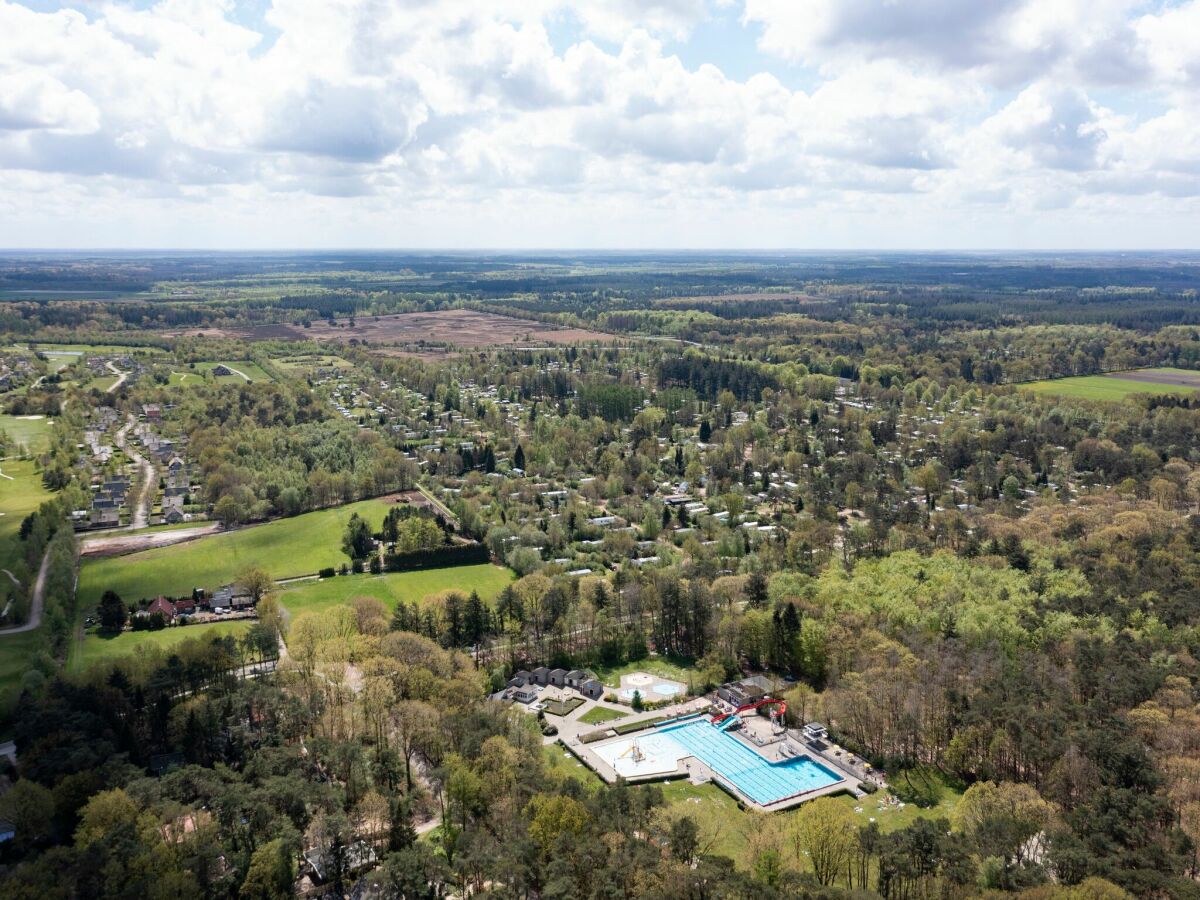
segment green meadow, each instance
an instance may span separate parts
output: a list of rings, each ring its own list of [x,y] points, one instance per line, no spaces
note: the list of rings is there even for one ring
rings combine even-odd
[[[9,460],[0,462],[0,549],[0,568],[14,569],[17,561],[22,556],[18,533],[22,519],[52,495],[42,485],[41,477],[31,460]]]
[[[1199,388],[1182,384],[1163,384],[1122,378],[1117,374],[1072,377],[1039,381],[1021,385],[1026,389],[1037,393],[1093,400],[1119,401],[1136,394],[1192,393]],[[1176,375],[1195,378],[1200,372],[1170,368],[1158,368],[1139,371],[1167,376]]]
[[[322,611],[344,603],[355,597],[366,596],[380,600],[389,610],[393,610],[399,601],[414,602],[428,595],[449,589],[456,589],[468,594],[476,590],[484,600],[494,599],[515,577],[509,569],[489,564],[474,565],[375,575],[351,575],[297,583],[288,586],[279,596],[280,602],[291,616],[310,611]]]
[[[24,445],[31,453],[36,453],[48,447],[50,429],[54,420],[39,416],[35,417],[4,415],[0,415],[0,428],[15,442],[20,445]]]
[[[213,589],[230,582],[246,567],[259,566],[278,579],[314,574],[322,568],[339,566],[349,561],[340,547],[346,524],[352,514],[360,513],[377,531],[390,504],[381,500],[367,500],[333,509],[322,510],[259,525],[203,537],[190,542],[148,550],[124,556],[85,560],[80,571],[79,594],[82,610],[92,607],[106,589],[114,589],[128,604],[159,595],[178,596],[189,594],[194,587]]]
[[[146,650],[151,647],[166,650],[187,639],[202,637],[209,634],[241,636],[254,624],[253,620],[242,619],[233,621],[165,628],[159,631],[125,632],[115,636],[102,636],[96,633],[88,633],[73,650],[70,661],[71,668],[77,671],[99,662]]]

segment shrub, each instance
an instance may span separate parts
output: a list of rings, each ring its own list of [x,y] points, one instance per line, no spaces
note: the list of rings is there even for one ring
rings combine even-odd
[[[878,790],[878,785],[872,782],[861,782],[857,787],[864,793],[870,795],[876,793]]]
[[[335,577],[337,573],[335,567],[324,567],[319,572],[319,577],[323,579]]]

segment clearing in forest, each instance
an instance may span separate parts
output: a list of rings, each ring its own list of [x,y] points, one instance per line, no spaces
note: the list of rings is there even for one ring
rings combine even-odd
[[[1040,393],[1096,400],[1122,400],[1134,394],[1145,394],[1190,393],[1200,390],[1200,371],[1164,367],[1132,370],[1098,375],[1072,377],[1039,381],[1023,385],[1027,389]]]

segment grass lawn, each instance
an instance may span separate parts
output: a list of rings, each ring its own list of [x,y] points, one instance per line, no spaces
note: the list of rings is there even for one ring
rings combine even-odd
[[[242,620],[166,628],[159,631],[125,632],[115,636],[101,636],[96,633],[88,633],[71,654],[70,666],[74,670],[79,671],[97,662],[120,657],[152,647],[167,649],[189,638],[198,638],[208,634],[241,636],[253,625],[254,620]]]
[[[543,747],[543,753],[547,768],[551,773],[571,778],[579,782],[591,791],[597,789],[602,783],[598,776],[581,763],[575,756],[558,744],[551,744]]]
[[[321,368],[329,369],[336,368],[344,372],[353,369],[353,365],[338,356],[318,354],[308,354],[272,359],[270,363],[289,375],[306,375],[314,373]]]
[[[314,610],[324,610],[344,603],[357,596],[369,596],[380,600],[391,611],[402,598],[407,602],[419,601],[424,596],[448,589],[456,589],[468,594],[475,589],[485,601],[494,597],[515,578],[511,570],[488,564],[473,565],[378,575],[350,575],[289,585],[279,597],[281,603],[291,616]]]
[[[49,444],[49,432],[53,420],[45,417],[30,418],[7,415],[0,415],[0,427],[16,444],[23,445],[31,452],[35,453],[44,449]]]
[[[93,378],[80,386],[84,390],[90,390],[95,389],[103,392],[107,392],[117,380],[118,376],[110,374]]]
[[[576,697],[563,701],[544,701],[545,713],[561,717],[569,714],[583,704],[584,699],[580,697]]]
[[[205,373],[210,372],[219,365],[224,365],[231,369],[242,373],[252,382],[268,382],[273,380],[270,375],[255,363],[248,361],[208,361],[196,363],[194,367],[186,366],[172,372],[169,377],[170,386],[194,386],[203,382]],[[243,383],[244,379],[236,374],[214,376],[217,383]]]
[[[639,672],[643,672],[691,685],[691,675],[696,671],[690,660],[671,657],[651,656],[639,661],[626,663],[615,667],[592,667],[598,678],[608,687],[619,687],[621,676]]]
[[[1193,393],[1198,389],[1181,384],[1162,384],[1121,378],[1115,374],[1073,377],[1034,382],[1021,386],[1037,393],[1074,397],[1083,399],[1119,401],[1135,394]],[[1138,370],[1147,373],[1157,373],[1166,376],[1175,375],[1195,377],[1197,372],[1170,368]]]
[[[610,709],[600,706],[596,706],[580,717],[578,721],[588,724],[596,725],[623,718],[629,714],[627,713]]]
[[[21,520],[52,495],[45,489],[32,461],[20,460],[6,460],[0,464],[0,472],[9,477],[0,477],[0,525],[0,568],[14,569],[16,562],[23,556],[18,534]],[[4,596],[3,584],[0,584],[0,597]],[[7,576],[0,575],[7,584]]]
[[[260,566],[276,579],[312,574],[324,567],[337,566],[349,561],[340,548],[346,523],[355,511],[366,518],[374,531],[379,528],[389,504],[381,500],[369,500],[200,538],[183,544],[152,549],[124,556],[84,560],[78,585],[81,609],[92,607],[106,589],[113,589],[128,603],[158,595],[179,596],[189,594],[194,587],[214,589],[232,581],[246,566]]]

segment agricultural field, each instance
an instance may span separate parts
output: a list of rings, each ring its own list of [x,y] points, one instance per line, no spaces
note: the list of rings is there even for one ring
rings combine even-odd
[[[23,445],[32,453],[36,453],[44,449],[48,445],[50,429],[54,419],[38,415],[15,416],[9,415],[0,415],[0,428],[14,441],[19,445]]]
[[[1136,394],[1190,393],[1200,389],[1200,372],[1173,368],[1152,368],[1100,375],[1072,377],[1034,382],[1021,386],[1038,393],[1074,397],[1083,399],[1119,401]]]
[[[98,662],[117,658],[149,648],[168,649],[189,638],[198,638],[209,634],[241,636],[254,624],[254,620],[241,619],[233,621],[165,628],[158,631],[126,632],[113,636],[102,636],[94,632],[87,633],[81,642],[74,646],[69,663],[73,670],[80,671]]]
[[[310,611],[322,611],[346,602],[355,597],[366,596],[380,600],[389,610],[393,610],[399,601],[415,602],[428,595],[450,589],[460,590],[467,594],[476,590],[486,602],[497,595],[515,578],[511,570],[489,564],[473,565],[378,575],[350,575],[297,583],[288,586],[279,596],[280,602],[291,616]]]
[[[106,589],[113,589],[129,603],[163,594],[174,597],[189,594],[194,587],[215,588],[232,581],[245,567],[260,566],[277,579],[313,574],[320,569],[349,562],[340,547],[347,520],[357,511],[377,530],[391,502],[386,499],[374,499],[204,537],[187,543],[144,551],[124,556],[84,560],[80,571],[79,592],[81,610],[91,608]]]

